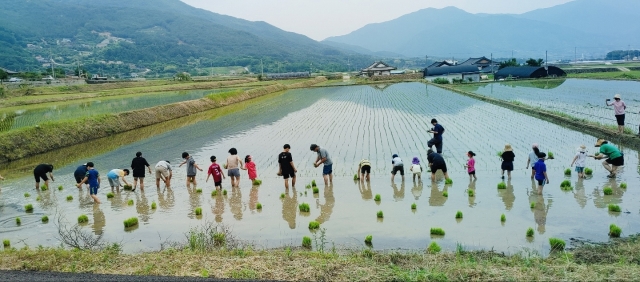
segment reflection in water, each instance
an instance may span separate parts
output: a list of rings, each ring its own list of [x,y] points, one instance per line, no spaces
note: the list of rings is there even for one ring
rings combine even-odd
[[[415,200],[419,200],[419,199],[422,194],[423,189],[423,185],[422,181],[417,181],[419,182],[414,182],[411,192],[415,199]]]
[[[190,210],[194,212],[189,214],[189,218],[193,218],[195,215],[195,210],[197,207],[201,207],[201,193],[196,192],[195,184],[193,188],[189,188],[190,186],[189,187],[188,185],[186,189],[189,195],[189,204],[191,209]]]
[[[123,201],[121,192],[118,191],[114,193],[114,197],[108,200],[111,202],[111,206],[113,210],[120,210],[123,205]],[[82,192],[79,193],[82,194]]]
[[[282,216],[284,220],[288,223],[290,229],[295,229],[296,225],[297,201],[297,193],[294,187],[292,193],[285,191],[285,197],[282,202]]]
[[[622,202],[622,198],[625,191],[625,189],[621,189],[617,184],[615,179],[609,179],[608,183],[604,185],[601,189],[594,189],[592,194],[594,202],[594,205],[598,208],[607,208],[608,204],[619,204]],[[611,187],[613,191],[613,195],[604,195],[603,190],[605,186]]]
[[[507,183],[506,189],[498,189],[501,198],[505,206],[506,210],[511,210],[513,206],[515,199],[514,189],[512,183],[511,185],[511,180],[508,180]],[[534,185],[536,184],[535,182]]]
[[[361,194],[362,199],[365,200],[369,200],[373,198],[370,181],[364,181],[363,179],[360,181],[358,181],[358,187]]]
[[[470,181],[468,188],[468,190],[473,190],[474,194],[474,196],[472,197],[468,197],[468,199],[469,207],[473,207],[477,204],[475,203],[476,195],[476,180],[472,180],[474,181]]]
[[[332,213],[335,202],[335,199],[333,193],[333,185],[328,185],[330,186],[325,186],[324,191],[324,195],[325,203],[322,205],[320,204],[319,199],[316,199],[316,204],[320,209],[320,214],[316,220],[317,221],[321,224],[329,220],[330,217]]]
[[[448,189],[450,185],[445,185],[442,191],[441,192],[438,188],[438,182],[432,182],[431,192],[429,200],[429,205],[432,206],[443,206],[447,200],[448,198],[443,196],[443,192],[448,191]]]
[[[528,191],[529,198],[529,202],[535,202],[535,208],[531,209],[534,214],[534,218],[537,225],[537,230],[539,234],[544,234],[546,230],[545,227],[546,223],[547,215],[552,203],[552,199],[548,199],[546,204],[543,195],[537,194],[537,189]]]
[[[400,187],[400,189],[398,189],[397,185],[394,183],[392,186],[394,193],[393,197],[395,201],[401,201],[404,199],[405,193],[405,181],[402,181]]]
[[[175,199],[173,190],[171,188],[167,187],[163,190],[157,189],[158,200],[159,206],[165,210],[169,210],[174,207],[175,203]]]
[[[579,178],[575,184],[575,189],[574,187],[573,194],[575,199],[579,206],[584,209],[587,203],[587,198],[585,194],[584,182],[582,181],[585,179]]]
[[[225,202],[222,193],[218,193],[215,197],[215,204],[213,208],[213,213],[215,216],[215,220],[217,223],[221,223],[223,219],[222,215],[223,215],[225,207]]]
[[[243,213],[243,207],[241,189],[238,187],[234,187],[236,188],[232,188],[231,195],[229,202],[230,210],[236,220],[242,220]]]
[[[101,235],[106,224],[106,218],[103,212],[99,207],[101,205],[93,205],[93,223],[91,227],[95,235]]]
[[[37,197],[40,197],[40,201],[38,201],[38,205],[43,209],[47,209],[55,206],[56,204],[51,197],[52,191],[51,192],[52,187],[49,187],[48,191],[37,190]],[[51,186],[53,185],[52,183]]]
[[[139,217],[142,222],[147,222],[149,221],[150,207],[148,200],[143,190],[140,190],[140,191],[139,195],[136,195],[136,210],[137,212],[140,216]]]
[[[258,186],[253,186],[250,191],[249,202],[249,208],[252,213],[256,211],[256,206],[258,202],[258,190],[259,192]]]

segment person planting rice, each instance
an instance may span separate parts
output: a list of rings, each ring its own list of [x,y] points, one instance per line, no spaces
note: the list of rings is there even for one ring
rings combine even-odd
[[[192,156],[190,156],[187,152],[183,152],[182,157],[185,161],[180,164],[179,167],[180,167],[185,164],[187,164],[186,170],[187,174],[186,183],[186,187],[189,188],[191,182],[192,183],[193,183],[194,188],[197,186],[196,177],[197,170],[204,171],[200,168],[199,168]]]
[[[415,183],[416,176],[417,176],[419,181],[421,181],[421,170],[420,161],[418,157],[414,157],[412,160],[412,165],[410,168],[410,170],[413,174],[413,180]]]
[[[434,127],[428,132],[434,134],[434,137],[430,140],[429,140],[427,145],[429,149],[430,148],[435,145],[436,146],[436,150],[438,154],[442,154],[442,146],[443,146],[442,142],[443,142],[442,136],[445,130],[442,125],[438,124],[438,122],[434,117],[431,121],[431,123]]]
[[[245,164],[243,170],[247,170],[248,175],[249,179],[253,182],[256,178],[257,180],[257,171],[256,166],[251,155],[247,155],[245,158]]]
[[[228,175],[231,179],[232,188],[235,187],[239,187],[240,171],[239,173],[240,168],[243,168],[243,164],[241,159],[237,156],[237,150],[236,148],[232,148],[228,151],[229,155],[226,161],[226,167]]]
[[[477,179],[475,171],[475,161],[474,157],[476,154],[472,151],[468,151],[467,156],[469,158],[466,165],[465,166],[467,169],[469,176],[471,182],[472,178],[472,176],[474,180],[478,180]]]
[[[623,154],[618,148],[610,144],[604,139],[598,139],[594,147],[600,147],[599,152],[600,154],[596,156],[589,155],[595,159],[600,159],[607,158],[602,163],[605,169],[611,173],[606,177],[613,178],[616,176],[617,171],[619,167],[624,165],[624,161]]]
[[[392,162],[393,168],[391,172],[391,182],[393,182],[396,174],[399,171],[402,177],[402,179],[403,183],[405,179],[404,176],[404,170],[403,163],[401,159],[397,154],[393,154],[392,157]]]
[[[310,150],[317,153],[317,158],[313,166],[317,168],[321,164],[323,164],[323,175],[325,186],[332,184],[332,161],[328,152],[328,151],[315,144],[311,144]]]
[[[136,156],[133,160],[132,158],[131,166],[134,180],[133,185],[132,191],[136,191],[138,179],[140,182],[140,186],[141,190],[145,190],[144,189],[145,166],[150,174],[151,173],[151,169],[149,164],[146,159],[142,157],[142,153],[137,151]]]
[[[38,191],[40,188],[40,179],[44,180],[47,187],[49,187],[49,178],[51,178],[51,181],[55,181],[52,172],[54,168],[54,166],[50,164],[40,164],[34,168],[33,174],[35,179],[35,187]],[[48,172],[49,176],[46,176]]]
[[[124,177],[130,174],[130,171],[127,169],[113,169],[107,173],[107,177],[112,190],[113,192],[114,188],[114,187],[119,189],[120,186],[122,186],[120,182],[120,178],[126,184],[124,185],[129,185],[129,184]]]
[[[586,147],[585,145],[581,145],[571,164],[571,168],[575,163],[576,165],[575,171],[578,173],[578,178],[586,178],[585,174],[584,173],[584,169],[586,165],[586,157],[587,159]]]
[[[615,94],[614,97],[614,102],[610,103],[609,104],[610,99],[606,99],[605,103],[606,103],[607,106],[613,106],[616,119],[618,127],[618,134],[623,134],[624,132],[625,112],[626,108],[626,104],[621,99],[621,95],[619,94]]]
[[[80,182],[75,185],[80,188],[83,183],[87,183],[89,187],[90,192],[90,196],[94,199],[94,204],[100,204],[100,201],[97,196],[97,192],[99,188],[100,184],[100,179],[98,171],[94,169],[94,164],[95,163],[91,162],[86,163],[87,171],[84,178]]]
[[[502,174],[501,178],[504,179],[504,172],[507,171],[508,179],[511,179],[511,171],[513,171],[513,162],[515,158],[515,155],[510,144],[506,144],[503,150],[503,152],[501,156],[502,162],[501,168],[502,170]]]
[[[77,184],[82,182],[82,181],[86,176],[87,170],[87,166],[88,162],[77,167],[75,171],[74,172],[74,177],[76,181]],[[87,182],[87,188],[89,188],[89,184]],[[77,187],[80,188],[82,187]]]
[[[542,191],[545,184],[549,184],[549,180],[546,171],[546,165],[544,162],[546,155],[545,153],[542,152],[538,153],[538,160],[533,166],[535,170],[535,178],[538,183],[538,194],[542,194]]]
[[[170,187],[170,181],[172,177],[172,171],[171,167],[170,162],[166,160],[163,160],[158,162],[155,166],[155,170],[156,184],[157,189],[160,189],[160,180],[161,180],[165,183],[166,187]]]
[[[429,165],[431,172],[431,178],[432,182],[435,182],[435,178],[436,172],[441,169],[444,174],[445,179],[449,179],[447,171],[447,167],[443,157],[439,154],[434,152],[432,149],[428,149],[427,153],[427,157]]]
[[[535,175],[535,173],[534,164],[539,160],[538,155],[540,152],[539,148],[537,143],[533,143],[535,144],[532,144],[532,153],[531,151],[527,160],[527,164],[526,169],[528,169],[530,165],[531,167],[531,179],[534,179]]]
[[[283,151],[278,155],[279,175],[283,176],[284,180],[285,189],[288,190],[289,188],[289,184],[288,179],[291,178],[292,180],[292,186],[295,190],[296,178],[296,174],[297,170],[294,165],[290,151],[289,153],[291,147],[288,143],[283,146]]]
[[[207,177],[205,182],[208,182],[209,177],[212,176],[214,181],[214,188],[217,189],[221,189],[222,187],[221,186],[223,178],[226,178],[223,172],[221,167],[217,164],[216,160],[217,160],[215,156],[211,156],[210,158],[211,164],[208,170],[208,172]]]
[[[370,179],[371,165],[369,160],[367,159],[362,159],[359,164],[358,166],[357,173],[361,176],[359,177],[361,180],[365,180],[365,173],[366,175],[366,181],[369,181]]]

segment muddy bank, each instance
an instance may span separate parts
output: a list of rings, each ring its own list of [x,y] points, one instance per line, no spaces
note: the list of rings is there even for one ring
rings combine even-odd
[[[17,130],[0,135],[0,162],[7,162],[93,140],[167,121],[244,101],[269,94],[290,89],[307,87],[327,80],[323,76],[315,79],[289,85],[276,84],[241,92],[232,93],[231,95],[211,96],[213,98],[207,98],[165,105],[134,111],[85,118],[77,120],[47,123],[34,127]]]

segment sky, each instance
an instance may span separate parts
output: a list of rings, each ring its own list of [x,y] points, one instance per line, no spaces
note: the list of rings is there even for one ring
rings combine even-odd
[[[418,10],[426,8],[442,8],[448,6],[454,6],[471,13],[488,13],[492,14],[505,13],[518,14],[537,9],[550,7],[569,2],[574,0],[321,0],[192,0],[181,0],[189,5],[222,14],[253,21],[264,21],[281,29],[305,35],[319,41],[331,36],[335,36],[347,34],[368,24],[388,21]]]

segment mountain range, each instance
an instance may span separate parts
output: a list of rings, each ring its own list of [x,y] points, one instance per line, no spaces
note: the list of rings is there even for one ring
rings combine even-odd
[[[454,7],[439,9],[429,8],[417,11],[386,22],[369,24],[346,35],[330,37],[322,41],[333,46],[340,46],[360,53],[377,54],[399,54],[409,57],[423,57],[427,56],[463,58],[492,54],[496,57],[523,57],[544,58],[546,50],[549,54],[549,59],[574,59],[574,56],[584,56],[588,58],[603,58],[608,51],[636,46],[640,46],[640,39],[637,35],[640,30],[640,26],[635,20],[640,11],[640,0],[576,0],[561,5],[520,14],[472,14]]]

